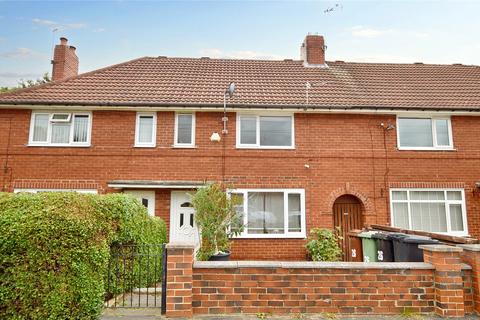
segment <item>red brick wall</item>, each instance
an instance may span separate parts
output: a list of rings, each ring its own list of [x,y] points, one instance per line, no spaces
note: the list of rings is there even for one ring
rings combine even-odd
[[[269,267],[219,268],[193,268],[193,310],[194,314],[249,313],[267,312],[272,313],[320,313],[325,312],[367,314],[398,314],[407,309],[421,314],[434,311],[434,282],[432,269],[384,269],[372,265],[371,268],[339,268],[331,267],[293,268]]]
[[[315,114],[295,114],[295,150],[241,150],[235,148],[235,113],[229,113],[229,134],[226,138],[226,180],[234,187],[271,188],[305,188],[307,227],[333,227],[332,206],[337,197],[346,193],[356,195],[363,203],[366,223],[388,224],[390,220],[388,193],[389,187],[402,186],[446,187],[455,186],[465,187],[469,229],[473,236],[480,237],[480,195],[474,192],[474,183],[480,180],[480,140],[475,133],[480,130],[479,117],[454,116],[452,122],[455,151],[434,152],[430,151],[397,151],[395,130],[385,131],[379,123],[395,123],[395,117],[382,115]],[[92,147],[86,148],[51,148],[27,146],[30,115],[30,110],[0,110],[0,181],[4,190],[13,190],[14,186],[41,185],[73,185],[95,183],[100,193],[116,191],[107,187],[107,181],[124,179],[167,180],[220,180],[222,176],[222,144],[209,141],[212,132],[222,130],[221,113],[197,113],[196,141],[197,149],[172,149],[174,130],[174,112],[158,112],[157,148],[134,148],[135,112],[123,111],[93,111]],[[305,258],[304,240],[247,239],[234,241],[233,259],[269,259],[296,260]],[[168,221],[170,191],[157,191],[157,214]]]
[[[61,80],[78,75],[78,71],[79,61],[75,51],[76,49],[66,44],[66,41],[64,45],[60,44],[55,46],[54,53],[52,73],[52,81],[57,81]]]
[[[226,262],[202,261],[192,262],[194,245],[168,244],[167,267],[168,280],[167,285],[167,317],[183,317],[195,314],[233,314],[273,313],[280,314],[304,313],[381,314],[397,314],[406,312],[423,313],[434,313],[441,317],[461,317],[478,309],[480,302],[478,298],[478,282],[480,245],[462,245],[458,247],[445,245],[421,245],[426,263],[373,263],[367,264],[355,262],[340,263],[336,262],[300,262],[230,261]],[[473,263],[467,266],[461,262]]]

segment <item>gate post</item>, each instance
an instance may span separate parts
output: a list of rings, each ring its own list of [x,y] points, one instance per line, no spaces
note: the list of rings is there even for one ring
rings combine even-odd
[[[460,254],[463,248],[444,245],[420,245],[419,248],[423,249],[424,257],[424,261],[433,265],[435,269],[434,274],[435,304],[435,313],[442,317],[464,317],[465,313],[462,272],[462,262],[460,258]]]
[[[193,271],[193,260],[194,246],[189,244],[173,243],[166,244],[167,254],[167,274],[166,295],[167,299],[166,308],[166,317],[192,317],[193,313],[192,308],[192,293]]]
[[[462,260],[466,263],[472,267],[472,279],[473,297],[474,309],[477,314],[480,314],[480,244],[465,244],[461,245],[457,245],[463,249]]]

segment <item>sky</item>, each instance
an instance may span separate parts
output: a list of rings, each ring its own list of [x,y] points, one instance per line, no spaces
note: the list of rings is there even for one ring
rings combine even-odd
[[[341,60],[345,61],[407,63],[419,62],[448,64],[457,63],[480,65],[480,1],[243,1],[44,1],[25,2],[0,0],[0,86],[15,86],[20,79],[34,79],[51,70],[50,62],[54,45],[61,36],[68,37],[70,45],[76,46],[79,59],[81,73],[144,56],[195,57],[262,59],[300,58],[299,47],[307,33],[325,35],[327,61]]]

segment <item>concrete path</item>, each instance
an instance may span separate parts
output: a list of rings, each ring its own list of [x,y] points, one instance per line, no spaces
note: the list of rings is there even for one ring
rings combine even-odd
[[[434,316],[426,315],[396,316],[344,316],[332,314],[317,314],[313,315],[299,314],[295,314],[283,316],[273,316],[260,314],[256,315],[243,315],[233,314],[231,315],[221,315],[195,316],[193,320],[264,320],[322,320],[405,320],[434,320],[445,319]],[[139,309],[131,308],[118,308],[116,309],[106,309],[100,320],[128,320],[126,319],[139,320],[167,319],[162,317],[158,308]],[[476,316],[469,316],[462,319],[469,320],[480,320],[480,317]]]

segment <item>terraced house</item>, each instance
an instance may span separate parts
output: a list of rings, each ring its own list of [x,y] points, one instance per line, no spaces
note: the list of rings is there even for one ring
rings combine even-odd
[[[232,259],[260,259],[305,260],[305,239],[312,227],[341,227],[344,232],[368,222],[463,236],[480,236],[480,66],[370,63],[326,61],[323,36],[308,35],[301,46],[301,59],[276,61],[196,58],[145,57],[79,75],[76,51],[64,37],[55,48],[52,83],[0,95],[0,180],[3,191],[34,192],[68,190],[96,193],[125,192],[138,197],[151,214],[162,217],[169,227],[170,241],[199,241],[188,194],[209,181],[225,181],[232,192],[243,196],[243,205],[238,207],[247,228],[233,243]]]

